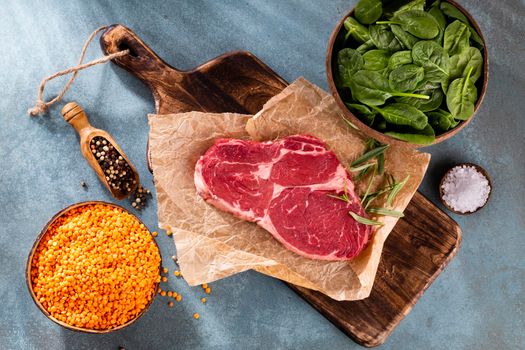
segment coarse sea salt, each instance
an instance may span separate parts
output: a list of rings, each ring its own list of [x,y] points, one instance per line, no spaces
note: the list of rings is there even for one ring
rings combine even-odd
[[[447,174],[441,186],[443,195],[442,197],[446,204],[456,211],[462,213],[474,212],[481,207],[487,202],[491,189],[488,179],[473,166],[462,165],[452,168]]]

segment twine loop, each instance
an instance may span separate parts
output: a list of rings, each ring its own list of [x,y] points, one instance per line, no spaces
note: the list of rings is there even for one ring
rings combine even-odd
[[[34,106],[28,110],[28,115],[35,116],[47,112],[50,106],[61,100],[77,76],[79,71],[96,65],[105,63],[115,58],[121,57],[128,54],[130,50],[125,50],[116,52],[97,59],[87,63],[83,64],[83,60],[87,49],[91,42],[98,33],[109,28],[106,26],[102,26],[93,32],[86,41],[82,49],[79,60],[77,65],[58,72],[48,77],[44,78],[40,84],[38,91],[38,95]],[[43,95],[46,83],[58,77],[69,74],[73,73],[73,74],[56,97],[47,102],[43,101]]]

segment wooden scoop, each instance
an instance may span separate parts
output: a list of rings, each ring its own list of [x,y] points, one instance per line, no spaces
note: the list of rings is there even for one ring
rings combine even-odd
[[[94,170],[103,184],[104,184],[115,198],[120,200],[126,198],[136,190],[139,184],[139,177],[137,172],[125,154],[112,137],[106,131],[95,128],[90,124],[87,116],[79,105],[73,101],[64,106],[61,112],[64,118],[78,133],[80,137],[80,145],[82,154],[89,164]],[[92,140],[97,137],[101,137],[107,141],[108,145],[112,145],[116,151],[122,158],[121,162],[126,162],[132,173],[131,179],[132,179],[129,190],[113,188],[105,172],[91,148]]]

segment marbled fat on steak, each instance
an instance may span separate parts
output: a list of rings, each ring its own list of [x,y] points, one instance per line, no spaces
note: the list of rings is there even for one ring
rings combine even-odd
[[[312,136],[296,135],[272,142],[258,142],[236,139],[218,139],[196,163],[194,178],[197,192],[209,203],[242,219],[256,223],[268,231],[287,248],[296,253],[309,258],[327,260],[349,260],[358,255],[366,246],[371,236],[370,226],[358,223],[347,212],[352,211],[361,216],[367,217],[355,192],[350,175],[338,160],[334,153],[326,148],[324,142]],[[350,203],[328,196],[327,194],[342,195],[346,189]]]

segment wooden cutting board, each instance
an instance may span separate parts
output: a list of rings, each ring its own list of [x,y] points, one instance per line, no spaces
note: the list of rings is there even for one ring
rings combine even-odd
[[[404,218],[400,220],[387,239],[371,295],[366,299],[359,301],[338,302],[318,292],[291,285],[289,286],[344,332],[360,344],[371,347],[382,344],[456,253],[461,240],[461,231],[458,224],[418,192],[407,207]],[[155,103],[156,113],[162,114],[191,111],[222,112],[232,112],[254,114],[260,110],[265,102],[288,85],[285,81],[252,54],[247,52],[231,52],[218,57],[190,71],[179,71],[169,65],[161,59],[132,31],[120,25],[112,25],[101,37],[101,49],[107,54],[126,49],[130,49],[130,54],[114,60],[114,63],[130,72],[144,82],[152,92]]]

